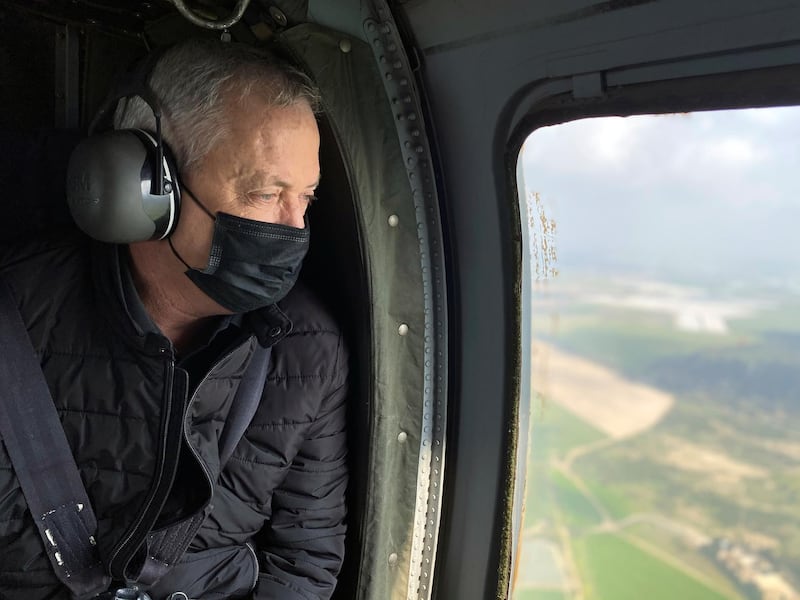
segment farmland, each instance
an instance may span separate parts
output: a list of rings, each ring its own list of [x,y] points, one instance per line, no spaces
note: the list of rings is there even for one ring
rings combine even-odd
[[[522,557],[514,599],[624,600],[628,598],[734,599],[767,598],[797,599],[800,586],[800,444],[793,433],[800,430],[800,332],[797,325],[800,301],[790,293],[765,300],[752,291],[721,299],[701,290],[632,281],[570,281],[540,293],[535,307],[530,440]],[[526,573],[526,547],[539,557]]]

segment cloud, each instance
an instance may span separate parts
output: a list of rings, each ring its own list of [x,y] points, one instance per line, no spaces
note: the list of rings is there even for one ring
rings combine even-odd
[[[779,249],[792,258],[800,271],[800,248],[794,240],[794,223],[800,222],[800,178],[796,175],[800,154],[800,108],[785,108],[590,119],[536,130],[528,140],[521,155],[528,190],[540,193],[548,215],[557,221],[562,255],[572,250],[601,259],[603,253],[663,261],[696,261],[701,257],[713,263],[713,254],[726,255],[725,263],[756,253],[762,258]]]

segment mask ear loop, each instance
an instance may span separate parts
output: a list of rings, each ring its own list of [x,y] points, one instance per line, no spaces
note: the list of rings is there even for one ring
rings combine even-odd
[[[188,192],[189,195],[194,201],[212,220],[216,221],[216,216],[212,214],[208,208],[201,202],[199,200],[195,194],[191,191],[184,182],[182,185],[184,192]]]
[[[200,202],[196,196],[188,187],[185,183],[182,185],[183,193],[191,197],[194,201],[212,220],[216,222],[216,218],[204,204]],[[188,270],[194,270],[180,255],[175,248],[172,241],[172,235],[166,239],[174,255],[185,265]]]
[[[191,270],[193,269],[180,255],[175,248],[172,241],[172,236],[167,238],[167,240],[169,245],[173,253],[180,261],[182,263],[186,266],[187,270]]]

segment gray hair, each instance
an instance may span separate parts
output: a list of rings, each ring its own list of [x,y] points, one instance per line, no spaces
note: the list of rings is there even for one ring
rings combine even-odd
[[[231,128],[226,103],[247,98],[254,94],[263,100],[266,106],[287,107],[306,102],[316,114],[321,109],[318,89],[307,75],[265,50],[239,44],[210,40],[193,39],[168,49],[158,60],[148,78],[149,86],[160,103],[162,110],[162,137],[172,150],[179,170],[186,172],[199,165],[214,145],[220,141]],[[140,97],[135,96],[119,101],[114,116],[114,129],[142,129],[155,132],[155,119],[152,111]]]

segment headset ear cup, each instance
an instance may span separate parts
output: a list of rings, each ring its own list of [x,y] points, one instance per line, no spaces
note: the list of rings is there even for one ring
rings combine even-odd
[[[69,208],[76,223],[89,236],[102,241],[114,243],[126,243],[165,238],[175,229],[180,206],[180,189],[174,162],[164,145],[163,171],[165,183],[163,195],[154,193],[155,164],[158,159],[157,143],[149,133],[141,130],[119,130],[92,136],[82,141],[72,153],[67,171],[67,197]]]

